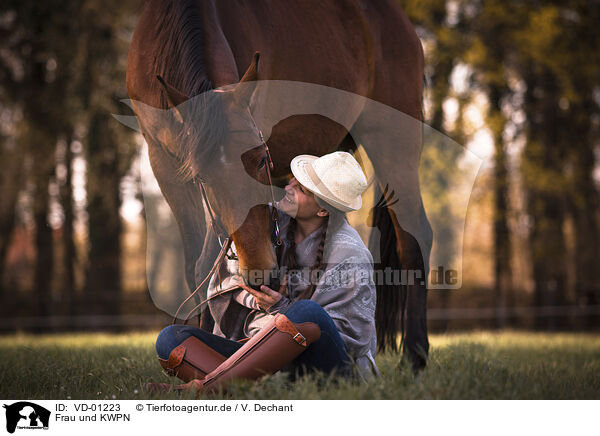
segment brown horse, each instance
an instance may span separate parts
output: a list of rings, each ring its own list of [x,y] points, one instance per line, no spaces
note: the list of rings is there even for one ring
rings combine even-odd
[[[254,120],[249,110],[256,80],[286,80],[322,85],[376,101],[418,120],[422,119],[423,55],[419,39],[406,16],[394,0],[371,2],[356,0],[316,0],[299,3],[291,0],[149,0],[146,4],[131,43],[127,69],[127,87],[132,100],[159,109],[175,109],[181,126],[192,124],[178,108],[193,96],[212,95],[204,100],[220,109],[207,117],[222,117],[216,124],[228,126],[224,131],[208,135],[170,132],[158,134],[146,124],[133,104],[149,149],[150,162],[161,189],[179,224],[185,251],[187,282],[194,289],[194,268],[204,270],[214,259],[214,240],[206,236],[210,228],[202,211],[202,196],[194,177],[200,176],[205,180],[209,202],[234,240],[242,268],[267,270],[276,266],[268,226],[269,215],[263,192],[255,194],[244,182],[248,176],[266,185],[265,156]],[[412,176],[410,185],[389,165],[395,158],[372,149],[386,125],[375,117],[364,116],[358,106],[351,117],[352,129],[358,125],[363,133],[360,139],[368,154],[379,180],[394,187],[399,198],[411,190],[409,211],[424,237],[416,238],[401,227],[395,214],[380,206],[372,216],[389,248],[381,254],[381,266],[419,270],[426,276],[432,234],[421,202],[417,178]],[[303,114],[284,118],[272,130],[267,140],[274,162],[273,177],[280,180],[288,174],[290,159],[299,154],[323,155],[340,148],[352,149],[355,145],[348,128],[321,115]],[[428,348],[426,321],[426,284],[416,283],[401,287],[379,286],[376,318],[380,348],[396,347],[400,302],[407,302],[404,351],[416,367],[424,366]],[[403,158],[410,161],[407,168],[418,168],[420,128],[412,127],[405,133],[417,152]],[[224,191],[217,188],[221,179],[236,188]],[[259,205],[245,211],[235,210],[248,202]],[[209,313],[202,316],[202,327],[210,328]],[[205,91],[237,84],[219,93]],[[234,221],[241,215],[245,217],[242,223]]]

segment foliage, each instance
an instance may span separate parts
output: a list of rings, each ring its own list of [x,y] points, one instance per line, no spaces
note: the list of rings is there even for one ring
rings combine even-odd
[[[85,159],[86,193],[85,211],[79,210],[77,216],[80,225],[85,225],[88,219],[89,253],[83,257],[91,262],[91,282],[98,285],[113,280],[108,287],[115,298],[119,291],[119,267],[93,275],[96,265],[120,263],[120,181],[129,169],[136,150],[130,133],[111,118],[110,113],[116,112],[118,99],[127,97],[124,82],[128,35],[134,24],[132,17],[140,2],[136,1],[52,0],[47,2],[25,1],[6,1],[0,7],[0,33],[6,35],[0,55],[0,97],[7,105],[0,108],[2,114],[23,114],[20,118],[12,117],[19,126],[12,138],[17,144],[12,159],[17,162],[25,161],[25,177],[15,178],[16,183],[2,182],[1,188],[14,200],[0,211],[1,230],[0,261],[4,265],[5,246],[15,224],[10,215],[18,206],[33,216],[35,239],[35,266],[34,289],[41,303],[38,314],[43,315],[50,312],[50,293],[57,292],[71,309],[75,291],[73,266],[81,264],[73,249],[73,212],[72,166],[75,158]],[[60,226],[62,231],[63,274],[59,275],[55,267],[55,239],[52,229]],[[18,193],[31,201],[17,204]],[[59,283],[58,289],[51,290],[53,280]]]
[[[600,302],[600,277],[593,261],[599,256],[600,237],[598,188],[593,174],[597,164],[598,132],[600,128],[600,55],[597,49],[600,39],[600,9],[596,3],[577,0],[555,0],[550,2],[485,0],[431,0],[424,2],[402,0],[401,4],[418,28],[425,47],[432,81],[430,95],[433,114],[429,121],[434,128],[440,129],[444,114],[440,109],[445,98],[453,97],[448,83],[454,66],[463,64],[468,71],[465,102],[483,92],[487,101],[485,123],[494,143],[494,167],[493,172],[495,285],[499,306],[506,304],[511,271],[510,264],[515,252],[510,246],[511,231],[516,225],[513,216],[529,223],[527,246],[535,284],[534,305],[557,305],[574,303],[573,296],[588,305]],[[510,192],[522,192],[526,202],[523,210],[515,210],[515,200],[508,197]],[[574,289],[568,290],[567,264],[575,272]],[[569,241],[563,229],[570,220],[574,223],[573,241]],[[566,246],[575,245],[576,257],[568,258]],[[514,143],[525,143],[520,155],[514,153]],[[439,161],[424,153],[424,165]],[[557,326],[550,318],[550,326]],[[516,190],[509,187],[518,183]]]

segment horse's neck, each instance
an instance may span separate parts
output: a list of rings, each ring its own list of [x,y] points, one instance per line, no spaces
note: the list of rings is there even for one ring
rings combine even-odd
[[[149,62],[156,62],[151,80],[154,80],[157,73],[182,92],[190,94],[197,92],[201,83],[209,81],[216,87],[238,82],[239,78],[233,55],[218,21],[214,0],[149,0],[137,26],[132,47],[137,46],[133,51],[141,57],[150,55],[140,63],[145,65]],[[150,54],[147,48],[153,45],[154,52]]]
[[[208,77],[216,88],[226,85],[239,82],[239,76],[234,57],[228,42],[225,37],[217,16],[214,0],[198,0],[198,4],[202,14],[203,20],[203,28],[205,43],[205,59]]]

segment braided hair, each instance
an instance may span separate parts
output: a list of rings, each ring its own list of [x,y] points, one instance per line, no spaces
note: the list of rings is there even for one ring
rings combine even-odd
[[[297,300],[312,298],[317,286],[318,281],[325,268],[325,258],[324,260],[325,244],[327,239],[328,229],[335,231],[338,226],[345,222],[345,213],[337,209],[315,196],[315,200],[320,207],[327,210],[329,214],[325,220],[321,228],[321,237],[318,245],[315,262],[311,267],[309,272],[310,286],[298,295]],[[290,272],[299,268],[296,256],[296,251],[295,234],[297,227],[297,222],[294,218],[290,218],[286,236],[286,243],[287,249],[281,265],[287,268],[287,272],[282,281],[282,285],[289,297],[288,278]],[[281,259],[281,253],[277,256]]]
[[[327,232],[329,217],[329,215],[323,224],[321,228],[321,238],[317,249],[317,253],[315,263],[311,266],[309,274],[310,282],[310,286],[305,290],[298,295],[298,300],[306,299],[310,299],[314,293],[316,289],[317,283],[319,277],[322,273],[324,269],[324,249]]]
[[[286,268],[286,273],[282,280],[282,287],[281,291],[289,296],[290,294],[288,285],[290,273],[297,271],[299,267],[296,254],[296,248],[295,235],[297,228],[297,221],[293,218],[290,219],[285,239],[286,250],[282,260],[282,266]],[[310,269],[309,278],[310,276],[311,285],[297,297],[298,300],[303,299],[310,299],[315,291],[318,274],[322,272],[324,266],[323,255],[327,231],[328,217],[321,227],[321,238],[317,250],[316,260]],[[277,255],[281,259],[281,252]]]
[[[297,227],[297,221],[291,216],[285,238],[285,244],[281,244],[278,248],[277,254],[278,264],[286,268],[286,272],[281,282],[281,287],[279,292],[289,297],[290,295],[288,284],[290,271],[299,269],[298,268],[296,253],[295,232]],[[281,258],[284,246],[288,246],[283,259]]]

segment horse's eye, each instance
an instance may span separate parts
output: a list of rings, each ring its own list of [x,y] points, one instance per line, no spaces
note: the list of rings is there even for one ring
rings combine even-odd
[[[266,159],[262,159],[258,164],[257,169],[260,170],[265,166]]]

